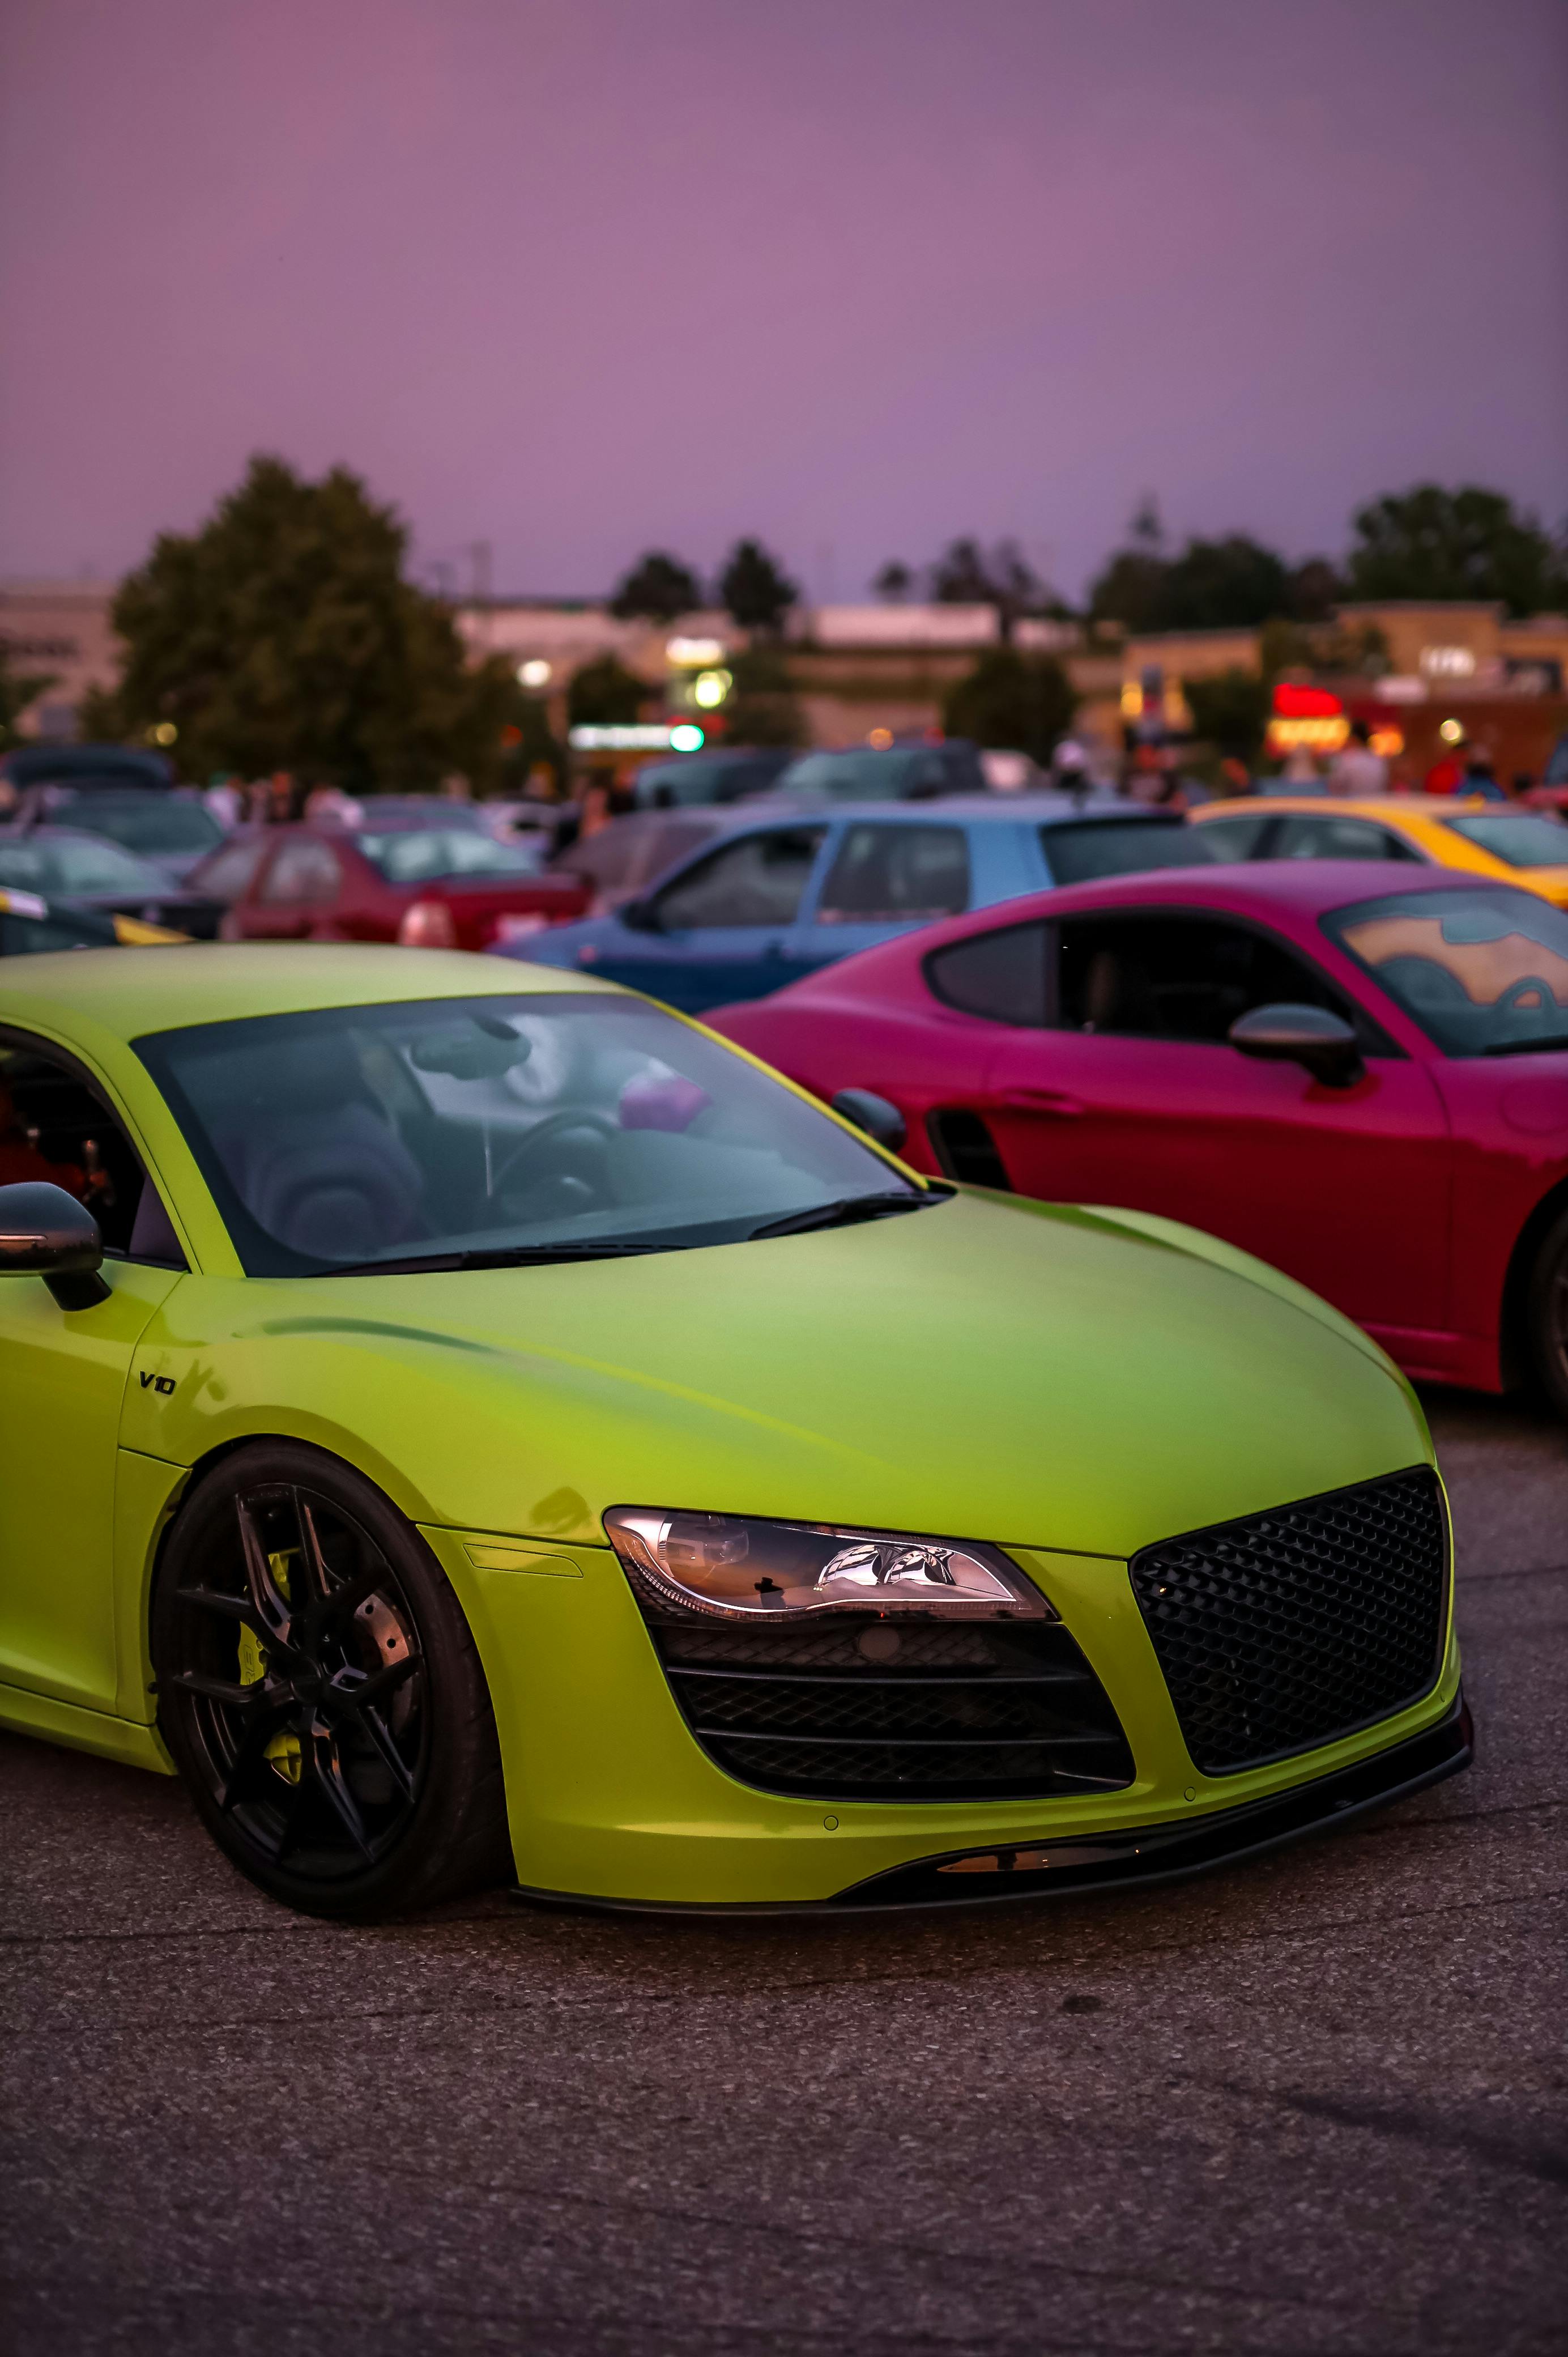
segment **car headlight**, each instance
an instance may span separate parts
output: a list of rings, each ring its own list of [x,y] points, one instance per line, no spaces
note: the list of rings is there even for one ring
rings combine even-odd
[[[625,1507],[609,1510],[604,1519],[611,1543],[641,1601],[680,1614],[750,1620],[835,1610],[889,1617],[930,1616],[974,1620],[1057,1617],[1044,1595],[998,1550],[982,1544],[897,1533],[670,1510]]]

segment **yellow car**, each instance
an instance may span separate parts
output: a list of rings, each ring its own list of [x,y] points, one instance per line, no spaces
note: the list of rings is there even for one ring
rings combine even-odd
[[[1209,804],[1192,814],[1209,848],[1222,859],[1333,858],[1413,861],[1468,871],[1532,890],[1560,907],[1568,907],[1568,826],[1553,815],[1476,798],[1453,799],[1393,794],[1363,799],[1270,796]]]

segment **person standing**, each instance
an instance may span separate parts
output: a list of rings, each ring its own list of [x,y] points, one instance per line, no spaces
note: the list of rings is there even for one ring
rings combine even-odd
[[[1351,722],[1348,740],[1330,763],[1327,781],[1330,794],[1352,798],[1380,795],[1388,791],[1389,766],[1385,758],[1371,748],[1369,726],[1363,719]]]

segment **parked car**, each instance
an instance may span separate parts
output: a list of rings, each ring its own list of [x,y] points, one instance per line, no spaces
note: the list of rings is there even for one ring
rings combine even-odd
[[[123,915],[108,915],[59,904],[28,891],[0,887],[0,957],[40,953],[64,949],[171,944],[188,937]]]
[[[1511,808],[1473,796],[1461,800],[1393,795],[1354,800],[1309,800],[1298,796],[1212,802],[1193,814],[1193,823],[1221,859],[1373,858],[1446,866],[1520,885],[1562,906],[1568,905],[1568,826],[1549,813]]]
[[[150,748],[133,748],[113,744],[33,744],[16,747],[0,757],[0,780],[18,793],[27,787],[48,783],[91,783],[153,791],[171,789],[175,782],[173,766],[165,755]]]
[[[966,740],[951,740],[875,748],[863,746],[811,752],[797,758],[779,774],[772,791],[805,802],[834,802],[925,800],[959,793],[981,793],[991,791],[978,748]]]
[[[740,819],[719,844],[693,854],[641,896],[508,952],[553,965],[590,970],[692,1011],[767,993],[870,945],[958,912],[1008,899],[1054,881],[1207,860],[1208,850],[1179,815],[1144,811],[1120,801],[1081,803],[1064,796],[998,796],[901,808],[880,804]]]
[[[39,895],[59,907],[139,918],[145,922],[199,939],[213,939],[223,913],[221,905],[193,882],[177,886],[156,866],[104,837],[50,825],[0,830],[0,883]]]
[[[644,893],[657,880],[698,850],[752,821],[749,813],[728,806],[692,806],[672,809],[647,809],[626,813],[587,836],[579,837],[550,859],[550,873],[577,876],[589,886],[592,895],[587,915],[601,915]]]
[[[185,790],[160,791],[78,782],[74,784],[39,784],[25,789],[16,813],[16,823],[22,828],[42,823],[102,836],[157,867],[166,879],[180,884],[199,863],[227,840],[227,831],[198,796]]]
[[[364,1920],[499,1880],[581,1904],[871,1910],[1165,1879],[1324,1828],[1468,1762],[1444,1497],[1419,1403],[1348,1322],[1259,1264],[1168,1222],[1048,1210],[923,1179],[692,1023],[604,985],[482,960],[359,947],[16,960],[0,983],[0,1724],[184,1779],[192,1807],[231,1863],[274,1899],[317,1916]]]
[[[638,808],[659,809],[710,804],[728,804],[769,791],[798,757],[794,748],[707,748],[689,755],[660,759],[640,766],[632,780]]]
[[[1137,875],[1027,900],[897,942],[760,1003],[716,1012],[711,1024],[822,1097],[857,1088],[885,1097],[908,1126],[907,1158],[918,1168],[1035,1197],[1123,1207],[1188,1222],[1271,1263],[1355,1318],[1412,1375],[1497,1392],[1532,1368],[1568,1413],[1568,916],[1513,886],[1438,868],[1321,860]]]
[[[222,937],[228,940],[399,941],[406,946],[477,949],[528,936],[581,913],[590,896],[579,878],[542,873],[542,846],[527,840],[503,844],[465,818],[437,825],[405,822],[371,805],[357,827],[337,828],[306,823],[263,828],[231,841],[193,874],[191,886],[223,901]]]

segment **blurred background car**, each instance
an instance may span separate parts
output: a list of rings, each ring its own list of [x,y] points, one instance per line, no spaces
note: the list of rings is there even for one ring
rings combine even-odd
[[[28,787],[43,784],[92,782],[156,791],[172,790],[175,773],[166,756],[149,748],[132,748],[120,745],[91,743],[68,744],[49,743],[17,746],[0,757],[0,785],[9,790],[7,802]]]
[[[175,944],[189,937],[130,917],[63,907],[34,893],[0,887],[0,956],[38,953],[70,948]]]
[[[24,829],[41,823],[105,837],[158,868],[168,881],[182,883],[192,868],[227,839],[227,830],[198,796],[184,790],[149,790],[113,782],[38,783],[24,790],[16,814],[16,824]]]
[[[644,764],[636,771],[631,784],[637,808],[658,809],[708,804],[727,804],[770,790],[799,757],[793,748],[714,748]]]
[[[0,883],[39,895],[59,908],[129,917],[197,939],[213,939],[223,913],[222,904],[193,883],[175,884],[158,868],[105,837],[48,825],[0,830]]]
[[[192,874],[191,887],[222,903],[221,937],[230,940],[346,940],[399,942],[407,946],[478,949],[523,937],[578,915],[589,904],[589,889],[578,877],[542,873],[542,841],[499,842],[460,804],[456,818],[435,823],[366,802],[364,822],[349,827],[296,823],[262,828],[229,842]]]
[[[1054,795],[965,798],[911,809],[884,804],[767,815],[755,804],[719,837],[603,915],[589,917],[507,951],[551,965],[593,971],[689,1011],[763,995],[861,950],[960,911],[993,904],[1052,883],[1149,867],[1207,862],[1208,851],[1182,817],[1107,799],[1096,804]],[[631,822],[621,819],[586,841],[590,849]]]
[[[702,847],[753,820],[753,813],[730,806],[690,805],[674,809],[643,809],[626,813],[588,835],[581,836],[550,858],[550,873],[572,875],[585,881],[592,894],[586,915],[601,915],[639,896],[652,882]]]
[[[1562,906],[1568,905],[1568,825],[1550,812],[1525,810],[1472,798],[1462,802],[1392,795],[1364,800],[1235,802],[1210,803],[1194,813],[1193,823],[1221,860],[1328,858],[1381,859],[1448,866],[1516,884]]]
[[[940,742],[876,748],[860,747],[810,752],[794,759],[779,773],[769,791],[796,801],[816,802],[923,800],[960,793],[984,793],[990,790],[979,749],[966,740],[950,739]]]
[[[918,1169],[1055,1201],[1122,1207],[1189,1223],[1281,1268],[1367,1328],[1412,1376],[1498,1392],[1531,1367],[1568,1413],[1568,915],[1512,885],[1432,866],[1308,860],[1135,875],[1041,897],[896,942],[771,997],[710,1014],[711,1026],[829,1103],[849,1090],[871,1092],[905,1123],[904,1157]]]

